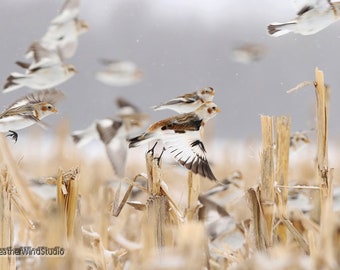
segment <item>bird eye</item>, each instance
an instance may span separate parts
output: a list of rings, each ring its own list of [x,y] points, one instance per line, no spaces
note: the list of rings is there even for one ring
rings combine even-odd
[[[48,110],[52,110],[52,106],[50,105],[47,106]]]
[[[214,106],[211,108],[214,110],[216,110],[216,107]]]

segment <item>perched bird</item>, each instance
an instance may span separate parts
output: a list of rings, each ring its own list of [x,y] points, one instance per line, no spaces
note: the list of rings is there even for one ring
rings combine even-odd
[[[65,0],[65,1],[58,16],[51,21],[52,24],[62,24],[74,19],[78,16],[80,8],[80,0]]]
[[[39,90],[54,87],[64,82],[74,76],[77,71],[74,66],[67,64],[63,63],[60,58],[55,52],[49,51],[44,48],[38,43],[34,43],[32,46],[32,50],[34,53],[34,62],[31,64],[25,63],[18,61],[17,64],[22,67],[27,69],[25,74],[15,72],[11,73],[8,77],[6,82],[3,88],[4,93],[12,91],[20,88],[25,86],[30,88]]]
[[[163,143],[164,147],[173,157],[179,163],[194,173],[215,181],[217,180],[210,168],[208,161],[205,154],[206,152],[203,142],[201,141],[200,130],[208,120],[215,116],[221,110],[212,102],[206,102],[193,112],[181,114],[159,121],[153,124],[142,134],[136,137],[129,139],[129,147],[135,147],[149,142],[160,141]]]
[[[16,142],[18,136],[15,131],[25,128],[32,125],[36,123],[44,127],[44,124],[40,121],[47,116],[57,112],[55,105],[60,99],[64,97],[64,94],[60,91],[53,89],[45,90],[37,91],[22,98],[17,100],[0,114],[0,132],[10,132],[9,136],[13,138]]]
[[[152,107],[154,110],[158,110],[169,109],[181,114],[182,113],[187,113],[195,111],[198,108],[205,102],[212,101],[214,97],[215,92],[213,88],[211,87],[207,87],[199,90],[198,91],[183,95],[170,100],[159,105]]]
[[[297,17],[290,21],[283,23],[271,23],[267,28],[270,35],[277,37],[291,32],[296,33],[303,35],[311,35],[316,33],[322,30],[330,25],[339,19],[340,6],[340,2],[332,2],[329,0],[305,0],[297,13]]]
[[[141,112],[138,108],[122,98],[118,98],[116,101],[119,111],[115,117],[98,120],[93,123],[87,128],[83,130],[73,131],[72,136],[75,143],[79,146],[85,145],[93,140],[98,139],[105,145],[106,151],[112,166],[117,176],[123,177],[125,172],[128,145],[127,138],[131,133],[140,131],[139,130],[143,127],[149,116]]]
[[[105,65],[103,70],[96,72],[95,77],[99,81],[110,86],[119,86],[117,87],[128,86],[140,82],[143,76],[142,72],[135,63],[128,61],[113,61],[104,59],[100,61]]]

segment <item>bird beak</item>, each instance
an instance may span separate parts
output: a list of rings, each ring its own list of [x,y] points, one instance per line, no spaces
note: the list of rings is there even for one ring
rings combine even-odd
[[[53,108],[52,112],[55,113],[57,113],[59,111],[55,108]]]
[[[217,107],[216,110],[217,113],[220,113],[221,112],[220,108]]]

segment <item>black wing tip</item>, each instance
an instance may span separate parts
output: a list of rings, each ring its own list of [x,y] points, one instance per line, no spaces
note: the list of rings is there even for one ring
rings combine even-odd
[[[205,177],[212,181],[217,181],[217,179],[213,173],[208,163],[209,162],[207,162],[203,164],[204,177]]]
[[[181,160],[179,160],[180,164],[184,166],[189,170],[196,174],[198,174],[212,181],[218,181],[211,169],[208,162],[203,160],[197,160],[192,162],[188,162]]]
[[[25,62],[20,61],[16,61],[15,64],[24,69],[28,69],[30,66],[30,64]]]
[[[134,111],[138,112],[139,111],[137,107],[133,104],[124,98],[123,97],[119,97],[117,98],[116,99],[116,103],[118,108],[130,107],[134,109]]]
[[[13,80],[16,78],[12,75],[9,75],[6,80],[6,82],[3,87],[3,90],[5,90],[10,87],[15,85],[19,85],[18,84],[13,82]]]
[[[71,136],[73,140],[74,143],[77,144],[80,142],[81,138],[81,136],[79,135],[72,134]]]
[[[297,14],[299,16],[300,16],[309,11],[313,9],[313,6],[309,5],[305,5],[307,6],[304,6],[301,8]]]

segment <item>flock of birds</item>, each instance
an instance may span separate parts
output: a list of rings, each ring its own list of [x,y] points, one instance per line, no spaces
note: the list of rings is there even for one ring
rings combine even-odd
[[[122,178],[125,173],[125,167],[128,148],[138,147],[140,145],[153,142],[155,147],[157,142],[161,142],[163,146],[178,163],[194,173],[215,181],[217,180],[210,167],[206,156],[206,152],[202,139],[202,130],[207,121],[217,115],[220,111],[217,105],[212,101],[215,93],[214,88],[206,87],[191,93],[180,96],[153,107],[155,111],[165,109],[173,110],[178,114],[152,124],[140,136],[130,137],[136,132],[141,130],[146,123],[149,117],[129,102],[122,99],[117,99],[118,113],[115,117],[95,121],[86,129],[72,132],[72,137],[75,143],[82,146],[94,139],[100,139],[106,147],[107,152],[116,174]],[[50,115],[57,112],[56,103],[65,96],[62,92],[53,88],[72,78],[77,72],[75,66],[63,62],[75,54],[78,44],[79,36],[88,31],[89,27],[85,21],[78,18],[80,6],[80,0],[66,0],[59,14],[51,21],[46,33],[39,40],[32,43],[25,54],[25,58],[31,62],[16,61],[16,65],[24,69],[24,73],[13,72],[8,76],[3,88],[4,93],[26,87],[36,90],[32,93],[16,101],[0,114],[0,132],[10,132],[6,135],[17,141],[18,135],[16,131],[35,124],[46,126],[41,120]],[[334,3],[328,0],[309,0],[303,2],[295,19],[285,23],[273,23],[268,26],[268,33],[273,36],[278,36],[292,32],[305,35],[314,34],[337,20],[339,16],[340,3]],[[139,82],[144,75],[135,63],[127,61],[118,61],[102,60],[104,68],[95,74],[96,79],[108,85],[125,86]],[[244,57],[244,51],[251,51],[254,55],[254,59],[260,58],[263,53],[262,49],[256,46],[246,46],[235,53],[239,57]]]
[[[141,134],[135,137],[130,136],[142,129],[148,119],[148,115],[141,112],[137,107],[122,99],[117,99],[118,113],[116,117],[97,120],[84,130],[79,130],[72,133],[73,140],[79,145],[84,145],[95,139],[99,139],[104,143],[109,158],[117,176],[122,177],[125,175],[125,168],[128,148],[137,147],[144,144],[155,143],[151,150],[152,152],[159,140],[165,148],[178,163],[195,173],[212,180],[217,180],[212,172],[205,154],[206,151],[201,138],[201,133],[206,122],[215,116],[220,110],[216,104],[212,102],[215,92],[213,88],[207,87],[194,92],[177,97],[152,108],[156,110],[170,109],[178,113],[177,115],[161,120],[151,125]]]
[[[28,48],[25,54],[25,58],[30,62],[17,61],[16,64],[24,70],[24,73],[13,72],[7,77],[6,82],[3,87],[3,92],[6,93],[25,87],[37,90],[32,93],[16,101],[4,110],[0,115],[0,132],[9,132],[8,136],[10,136],[17,142],[18,135],[16,131],[27,127],[37,123],[41,126],[47,126],[41,120],[50,115],[57,112],[56,103],[62,99],[65,95],[60,91],[53,88],[73,77],[77,72],[75,67],[64,62],[65,59],[70,58],[75,54],[78,44],[78,37],[89,29],[85,21],[78,18],[80,4],[80,0],[65,1],[65,2],[60,12],[50,23],[46,32],[38,41],[34,41]]]
[[[107,152],[116,174],[121,177],[125,175],[125,167],[128,147],[135,147],[151,141],[161,141],[179,163],[188,169],[212,180],[216,180],[205,155],[205,149],[201,139],[200,131],[206,121],[213,117],[219,112],[219,108],[212,101],[215,91],[211,88],[204,88],[198,91],[178,97],[153,108],[156,110],[167,109],[173,110],[180,114],[152,124],[142,135],[132,138],[127,138],[131,133],[142,128],[148,118],[146,114],[141,113],[135,106],[122,99],[116,100],[119,111],[116,117],[103,119],[96,121],[84,130],[74,131],[72,135],[74,142],[79,145],[83,145],[94,139],[98,138],[105,144]],[[57,112],[56,103],[64,97],[63,93],[53,88],[73,77],[77,71],[73,65],[67,64],[63,60],[73,57],[77,48],[79,35],[85,33],[89,28],[86,22],[78,18],[80,5],[80,0],[66,0],[58,16],[52,20],[45,35],[39,40],[32,43],[25,54],[26,59],[32,59],[31,63],[16,61],[17,65],[26,70],[23,74],[14,72],[9,75],[3,88],[4,93],[27,87],[36,91],[16,101],[0,115],[0,132],[9,132],[8,136],[17,141],[18,135],[16,131],[32,125],[36,123],[42,126],[46,126],[41,120],[49,115]],[[106,68],[96,73],[95,78],[109,85],[123,86],[138,82],[142,77],[142,73],[134,63],[127,61],[116,61],[102,60]]]

